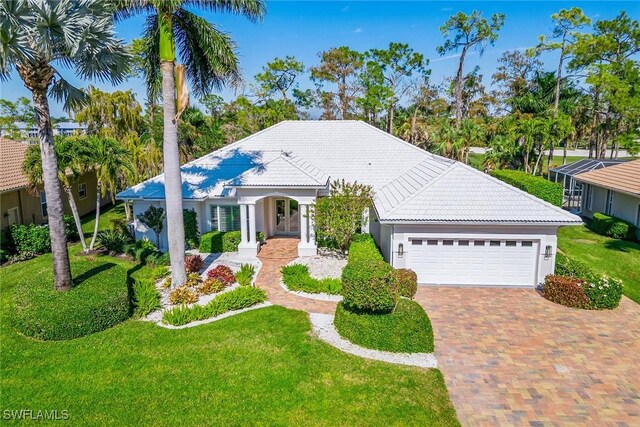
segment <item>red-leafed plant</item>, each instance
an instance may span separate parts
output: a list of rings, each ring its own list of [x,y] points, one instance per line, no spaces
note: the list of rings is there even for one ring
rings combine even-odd
[[[583,287],[584,281],[576,278],[564,276],[546,275],[544,286],[542,290],[542,296],[551,301],[568,307],[586,309],[590,308],[590,301]]]
[[[204,261],[200,255],[190,255],[185,257],[185,266],[187,273],[196,273],[200,271],[204,265]]]
[[[228,266],[222,265],[218,265],[213,269],[208,271],[207,275],[210,278],[218,280],[226,286],[232,285],[235,281],[235,276],[232,270]]]

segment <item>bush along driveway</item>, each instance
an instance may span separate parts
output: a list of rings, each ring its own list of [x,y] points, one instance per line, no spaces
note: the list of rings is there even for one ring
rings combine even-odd
[[[547,301],[531,289],[445,288],[422,287],[415,298],[428,312],[432,322],[436,344],[436,356],[461,423],[471,425],[640,425],[640,377],[637,370],[640,365],[640,306],[624,297],[617,309],[599,311],[572,309]]]

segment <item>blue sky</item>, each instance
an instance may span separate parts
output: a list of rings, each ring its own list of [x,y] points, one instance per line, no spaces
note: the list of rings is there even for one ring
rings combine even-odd
[[[219,14],[202,14],[211,22],[231,35],[238,45],[238,54],[245,79],[249,82],[265,63],[278,56],[293,55],[308,66],[317,64],[318,53],[329,48],[344,45],[362,51],[372,48],[384,48],[391,42],[405,42],[429,59],[433,82],[438,83],[455,72],[457,58],[453,55],[440,57],[434,49],[444,41],[439,28],[449,16],[459,11],[470,12],[475,9],[482,11],[485,17],[497,12],[506,14],[505,24],[495,45],[486,49],[482,57],[472,54],[464,64],[467,71],[479,64],[487,85],[496,67],[497,60],[503,51],[534,46],[540,34],[548,34],[551,27],[550,15],[558,10],[575,6],[581,7],[592,20],[611,19],[624,9],[636,20],[640,15],[640,2],[594,1],[557,1],[539,2],[517,1],[451,1],[441,2],[417,1],[269,1],[267,15],[261,23],[252,23],[241,17]],[[145,91],[142,82],[137,79],[131,79],[116,88],[108,84],[82,81],[74,78],[69,69],[65,74],[73,84],[84,87],[91,83],[105,90],[132,89],[143,104]],[[11,99],[31,95],[14,72],[10,81],[1,83],[0,98]],[[118,35],[128,41],[139,36],[142,30],[143,18],[135,17],[117,24]],[[552,53],[542,56],[546,68],[553,69],[556,58]],[[60,105],[51,100],[51,111],[54,116],[65,115]],[[227,90],[220,93],[228,100],[234,98],[234,93]],[[300,83],[302,88],[312,87],[304,78]]]

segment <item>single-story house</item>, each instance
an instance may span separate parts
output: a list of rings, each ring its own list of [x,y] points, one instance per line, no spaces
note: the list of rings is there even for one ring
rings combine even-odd
[[[421,284],[535,286],[554,270],[557,228],[564,225],[581,224],[580,218],[461,163],[434,155],[361,121],[284,121],[182,166],[184,208],[196,210],[201,233],[211,230],[241,230],[242,237],[239,249],[242,255],[255,256],[261,248],[254,233],[261,230],[267,236],[291,236],[299,239],[299,256],[313,255],[317,252],[313,219],[306,214],[317,198],[328,194],[330,182],[341,179],[372,185],[375,195],[364,229],[374,236],[386,260],[396,268],[410,268],[416,271]],[[142,213],[151,205],[164,206],[165,193],[163,176],[160,175],[117,194],[119,199],[132,201],[135,215]],[[138,222],[134,225],[137,239],[146,236],[154,242],[155,235]],[[163,247],[167,248],[167,237],[164,231],[161,236]]]
[[[584,184],[584,189],[581,207],[581,215],[591,218],[595,212],[599,212],[622,219],[638,227],[638,238],[640,238],[640,159],[627,162],[603,169],[595,170],[576,175],[575,179]]]
[[[47,212],[47,199],[44,190],[34,192],[30,191],[27,178],[22,171],[22,166],[29,144],[22,142],[0,138],[0,166],[2,172],[0,178],[0,209],[1,213],[0,220],[0,231],[13,224],[43,224],[48,221]],[[72,189],[80,216],[95,211],[97,183],[95,173],[86,173],[72,182]],[[66,193],[62,193],[65,213],[71,214]],[[108,204],[109,200],[105,199],[102,204]]]
[[[578,174],[617,165],[627,160],[609,159],[596,159],[586,158],[577,161],[549,169],[549,180],[562,183],[564,193],[564,206],[571,208],[580,208],[583,187],[581,183],[575,179]]]

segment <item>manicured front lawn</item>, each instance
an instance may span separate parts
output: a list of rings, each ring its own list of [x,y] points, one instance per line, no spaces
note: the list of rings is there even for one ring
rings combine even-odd
[[[355,344],[368,348],[385,351],[410,353],[419,352],[434,352],[433,330],[430,320],[422,307],[417,302],[404,299],[400,299],[394,312],[387,314],[361,314],[353,313],[344,308],[343,304],[339,304],[336,311],[335,322],[336,328],[342,336]]]
[[[623,294],[640,304],[640,244],[622,240],[614,239],[596,234],[584,226],[561,227],[558,234],[558,247],[567,255],[586,264],[598,273],[607,275],[623,280]]]
[[[168,330],[146,322],[130,320],[105,331],[69,341],[41,342],[21,336],[12,329],[8,321],[14,288],[32,272],[51,262],[49,255],[1,268],[0,299],[0,389],[0,408],[5,409],[67,409],[74,425],[256,425],[353,425],[366,423],[370,425],[459,425],[440,371],[404,367],[366,360],[342,353],[310,335],[310,325],[305,313],[277,307],[256,310],[206,325],[182,330]]]

